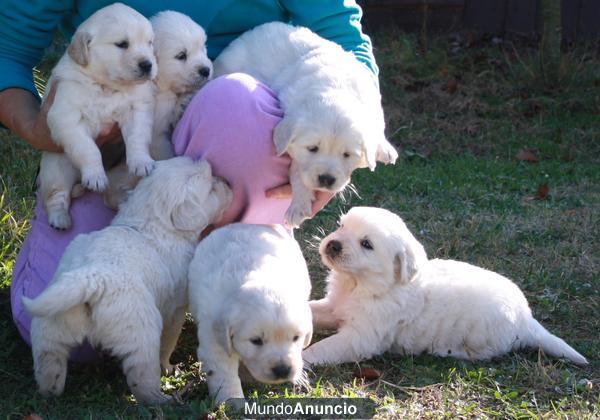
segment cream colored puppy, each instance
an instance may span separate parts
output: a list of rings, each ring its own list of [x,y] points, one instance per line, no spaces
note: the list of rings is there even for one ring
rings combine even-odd
[[[186,15],[173,11],[162,11],[150,19],[155,34],[154,49],[158,66],[158,73],[155,80],[156,90],[156,99],[154,119],[154,131],[151,152],[152,156],[159,161],[173,156],[172,145],[170,140],[173,128],[179,119],[194,93],[202,87],[212,77],[212,64],[207,55],[206,44],[206,35],[204,29]]]
[[[101,154],[94,140],[103,128],[118,123],[121,129],[126,147],[128,170],[137,176],[145,176],[152,170],[154,162],[149,153],[152,131],[154,95],[152,80],[156,75],[156,62],[153,51],[153,32],[149,21],[133,9],[120,3],[115,3],[94,13],[79,26],[65,54],[53,70],[47,88],[48,93],[52,84],[58,83],[54,101],[48,113],[47,121],[53,141],[64,149],[64,154],[44,153],[42,158],[39,179],[42,196],[51,226],[60,229],[70,228],[71,223],[69,211],[72,186],[81,178],[81,183],[87,188],[98,191],[104,190],[108,182],[102,163]]]
[[[316,327],[338,328],[337,333],[309,347],[303,355],[306,361],[312,364],[327,364],[356,361],[374,356],[389,350],[406,354],[416,354],[427,352],[444,357],[448,356],[472,360],[487,359],[524,347],[540,348],[549,355],[566,358],[577,364],[587,364],[586,359],[562,340],[550,333],[534,319],[525,297],[516,284],[499,274],[462,262],[438,259],[428,260],[424,249],[407,228],[401,218],[384,209],[355,207],[340,219],[340,227],[321,241],[320,252],[323,262],[332,270],[328,278],[328,289],[326,298],[310,302]]]
[[[152,142],[150,146],[150,154],[154,160],[164,160],[174,156],[171,140],[172,131],[192,97],[212,77],[212,64],[207,55],[205,30],[189,17],[181,13],[173,11],[162,11],[150,19],[154,32],[154,50],[157,62],[158,72],[154,82],[156,86]],[[125,198],[128,191],[135,187],[140,178],[128,172],[123,163],[108,171],[109,184],[104,194],[105,203],[110,207],[116,209]]]
[[[210,395],[219,403],[232,398],[244,398],[238,371],[241,361],[256,380],[267,383],[279,383],[287,381],[297,381],[301,378],[303,367],[301,352],[310,342],[312,334],[311,312],[308,303],[311,286],[305,261],[297,243],[286,230],[279,226],[232,224],[214,231],[199,244],[189,268],[189,299],[191,312],[197,323],[199,344],[197,355],[207,376]]]
[[[250,74],[276,91],[285,115],[274,130],[274,143],[278,154],[288,153],[292,159],[290,178],[293,192],[292,203],[286,214],[286,221],[292,226],[297,226],[311,215],[311,205],[315,190],[339,192],[348,184],[353,170],[364,166],[375,170],[376,162],[394,163],[398,154],[386,139],[384,132],[385,124],[379,91],[375,77],[352,53],[344,51],[338,44],[324,39],[306,28],[296,27],[282,23],[274,22],[261,25],[239,37],[226,48],[215,61],[215,76],[241,71]]]
[[[67,361],[71,350],[86,339],[93,345],[109,350],[122,360],[129,387],[140,403],[163,403],[169,398],[160,391],[161,368],[170,369],[169,359],[181,330],[187,306],[187,268],[200,234],[209,224],[219,219],[231,200],[231,192],[224,182],[211,176],[211,167],[206,161],[194,162],[185,156],[158,162],[152,174],[140,181],[109,226],[99,231],[77,236],[67,248],[49,287],[33,300],[24,298],[24,304],[33,317],[31,331],[35,376],[41,393],[59,395],[63,392],[67,370]]]

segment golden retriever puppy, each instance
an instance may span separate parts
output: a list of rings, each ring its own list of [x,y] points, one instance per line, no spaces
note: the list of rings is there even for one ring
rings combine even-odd
[[[210,224],[218,220],[231,200],[231,192],[224,182],[212,176],[210,165],[205,161],[195,162],[185,156],[159,162],[151,175],[141,180],[123,204],[111,224],[100,231],[77,236],[66,249],[55,275],[47,289],[34,299],[23,298],[24,304],[33,317],[31,331],[35,376],[41,393],[59,395],[63,392],[67,370],[67,361],[71,350],[87,339],[91,344],[108,350],[121,359],[129,387],[139,402],[152,404],[165,402],[169,398],[160,391],[161,365],[169,370],[169,358],[175,346],[184,321],[187,304],[187,269],[201,232]]]
[[[192,97],[212,77],[212,64],[207,55],[205,30],[189,17],[181,13],[173,11],[162,11],[150,19],[154,32],[154,52],[156,57],[158,70],[154,83],[155,87],[155,99],[152,141],[150,145],[150,156],[156,160],[164,160],[174,156],[171,140],[172,131]],[[124,164],[120,164],[108,171],[109,184],[103,195],[107,206],[114,209],[126,198],[127,194],[139,181],[140,177],[130,173]]]
[[[199,244],[189,268],[189,299],[191,312],[197,324],[199,344],[197,354],[207,377],[210,395],[220,403],[232,398],[244,398],[238,370],[241,361],[255,380],[267,383],[277,383],[300,380],[303,372],[302,349],[310,343],[312,332],[311,312],[308,303],[311,286],[307,268],[299,246],[288,231],[280,226],[233,224],[214,231]]]
[[[337,44],[322,38],[308,29],[277,22],[261,25],[245,33],[229,45],[215,60],[215,76],[237,72],[250,74],[276,91],[285,115],[274,130],[274,142],[277,154],[288,153],[292,160],[290,178],[293,194],[291,206],[286,214],[286,222],[291,226],[297,226],[311,215],[311,206],[315,190],[339,192],[349,183],[352,171],[363,166],[374,170],[377,162],[394,163],[398,155],[396,151],[386,139],[384,132],[385,124],[380,94],[374,75],[351,52],[347,52]]]
[[[68,229],[71,224],[69,210],[72,186],[80,179],[83,186],[100,192],[106,188],[108,181],[102,162],[101,154],[94,140],[103,128],[118,123],[121,129],[126,146],[127,164],[129,171],[138,176],[146,176],[153,168],[154,162],[149,153],[152,132],[154,97],[154,87],[152,80],[156,75],[156,62],[153,51],[153,31],[149,21],[133,9],[120,3],[116,3],[96,11],[78,27],[66,52],[53,70],[47,88],[47,93],[53,83],[58,83],[55,98],[46,118],[53,140],[64,149],[64,154],[44,153],[42,158],[39,179],[41,192],[50,225],[59,229]]]
[[[304,360],[312,364],[328,364],[357,361],[390,351],[416,355],[423,352],[469,360],[487,359],[524,347],[540,348],[549,355],[566,358],[577,364],[587,364],[586,359],[562,340],[550,333],[534,319],[525,297],[516,284],[499,274],[466,263],[450,260],[428,259],[423,247],[410,232],[400,217],[383,209],[356,206],[341,218],[339,228],[324,239],[319,247],[322,261],[332,270],[328,278],[328,289],[326,298],[311,302],[315,327],[338,328],[337,333],[314,344],[303,353]]]

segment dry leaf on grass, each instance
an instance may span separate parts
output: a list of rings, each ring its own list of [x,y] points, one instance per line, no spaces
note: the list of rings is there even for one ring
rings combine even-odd
[[[543,184],[541,184],[538,188],[536,198],[540,200],[546,199],[548,196],[550,189],[547,183]]]
[[[43,420],[42,417],[34,413],[31,413],[30,415],[24,416],[22,420]]]
[[[539,162],[539,159],[537,155],[537,149],[522,149],[517,153],[516,158],[518,160],[528,162],[535,163]]]
[[[458,87],[458,81],[454,78],[450,79],[449,79],[443,89],[447,91],[448,93],[453,94],[457,91]]]
[[[366,368],[356,367],[353,372],[353,376],[356,378],[368,380],[374,380],[380,378],[381,374],[380,372],[375,369],[371,368]]]

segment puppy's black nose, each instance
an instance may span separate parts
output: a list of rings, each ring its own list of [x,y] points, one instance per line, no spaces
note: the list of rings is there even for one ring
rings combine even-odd
[[[330,187],[336,182],[336,178],[332,176],[329,174],[321,174],[323,175],[319,175],[318,179],[320,186],[325,187]]]
[[[138,63],[138,65],[139,69],[143,72],[142,73],[146,74],[150,73],[150,72],[152,68],[152,63],[148,60],[143,60]]]
[[[273,374],[276,379],[284,379],[288,377],[289,375],[291,370],[290,366],[284,364],[280,364],[278,365],[277,365],[271,369]]]
[[[340,254],[343,248],[342,243],[336,240],[332,240],[327,243],[326,248],[326,254],[331,257],[334,257]]]
[[[205,78],[208,78],[210,75],[211,71],[209,67],[200,67],[198,70],[199,75]]]

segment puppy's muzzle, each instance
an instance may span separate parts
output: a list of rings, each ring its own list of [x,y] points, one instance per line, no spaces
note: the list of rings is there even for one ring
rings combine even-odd
[[[320,186],[326,188],[330,188],[335,184],[336,180],[336,178],[329,174],[322,174],[318,176],[319,187]]]
[[[326,255],[331,259],[334,259],[340,255],[343,249],[342,243],[336,240],[332,240],[327,243],[325,250]]]
[[[208,67],[206,66],[202,66],[198,68],[198,74],[202,77],[206,79],[210,77],[211,71],[212,70]]]
[[[150,74],[152,70],[152,62],[146,59],[145,59],[138,62],[138,69],[139,71],[142,76],[146,76]]]
[[[291,367],[289,365],[283,364],[279,364],[273,367],[272,367],[271,371],[274,378],[275,379],[285,379],[289,377],[291,371]]]

